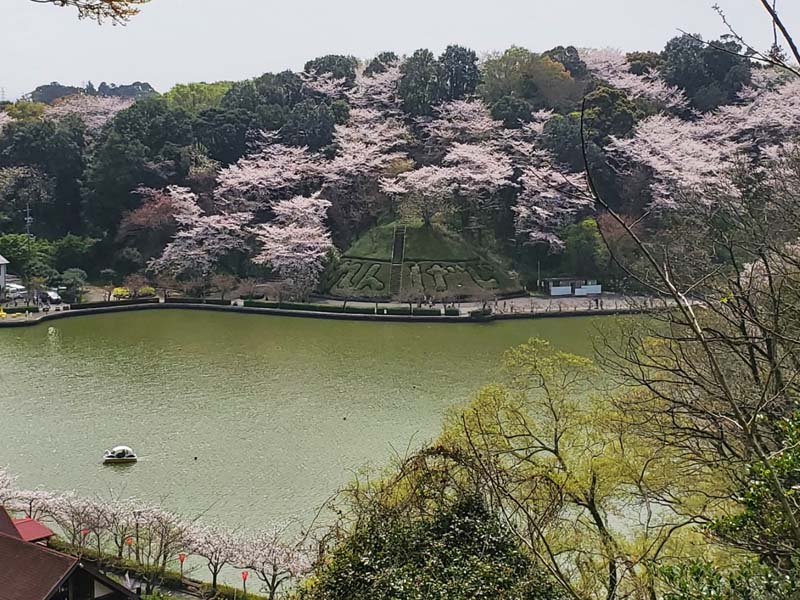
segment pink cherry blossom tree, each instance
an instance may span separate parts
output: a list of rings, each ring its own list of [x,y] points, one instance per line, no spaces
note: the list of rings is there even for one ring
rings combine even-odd
[[[133,538],[135,531],[135,523],[134,512],[137,508],[137,503],[131,499],[112,498],[106,502],[106,524],[108,535],[115,552],[117,558],[122,559],[126,547],[129,547],[128,540]]]
[[[216,591],[218,578],[225,566],[235,563],[241,551],[242,541],[231,531],[218,525],[202,525],[194,524],[187,527],[185,534],[187,548],[191,553],[203,558],[212,577],[211,591]]]
[[[401,112],[401,101],[398,96],[398,87],[401,76],[399,61],[393,64],[388,65],[385,71],[369,75],[359,74],[356,79],[354,87],[347,91],[346,95],[351,106],[358,108],[370,108],[380,111],[387,116],[399,116]]]
[[[678,87],[667,84],[657,73],[649,71],[640,76],[631,72],[625,55],[618,50],[610,48],[602,49],[579,49],[580,56],[592,73],[613,86],[626,92],[633,98],[645,98],[669,109],[688,109],[689,103],[684,91]]]
[[[76,116],[82,120],[90,130],[96,130],[101,128],[119,113],[133,105],[135,100],[128,98],[105,96],[93,96],[85,94],[77,94],[60,98],[52,104],[47,106],[44,114],[45,118],[56,120],[68,116]]]
[[[470,144],[454,143],[444,158],[443,163],[447,169],[451,169],[451,177],[455,188],[460,194],[479,199],[490,197],[503,187],[512,185],[513,165],[510,158],[489,144]]]
[[[420,122],[431,144],[445,146],[455,142],[466,143],[475,143],[489,140],[495,137],[502,129],[502,123],[492,118],[488,108],[482,100],[455,100],[440,105],[434,108],[434,117],[430,120],[421,120]]]
[[[276,217],[272,222],[255,226],[252,230],[260,247],[260,251],[253,260],[259,264],[268,264],[290,283],[296,294],[303,299],[315,287],[324,268],[326,259],[333,246],[330,234],[324,223],[324,218],[331,203],[316,194],[310,197],[299,197],[274,203],[272,209]]]
[[[12,123],[14,119],[4,111],[0,110],[0,134],[2,134],[4,128]]]
[[[409,142],[410,132],[398,119],[387,118],[377,110],[369,108],[353,108],[350,113],[350,118],[346,124],[336,126],[334,136],[336,153],[332,160],[325,164],[323,177],[328,185],[344,186],[357,185],[365,180],[376,181],[392,163],[408,156],[402,149]]]
[[[246,226],[252,219],[252,213],[230,213],[228,214],[204,215],[184,223],[185,227],[178,232],[174,238],[166,247],[160,257],[152,260],[148,265],[148,269],[157,275],[169,275],[176,278],[208,278],[216,267],[220,259],[236,251],[247,252],[249,234]]]
[[[9,504],[14,511],[22,512],[27,518],[39,519],[45,516],[50,516],[58,499],[58,496],[50,492],[43,490],[17,490],[14,494]]]
[[[412,135],[400,120],[373,108],[353,108],[347,123],[336,126],[334,136],[335,156],[323,166],[324,194],[332,203],[331,219],[341,231],[358,231],[365,222],[371,222],[389,208],[389,200],[379,186],[379,179],[391,171],[406,168],[407,156],[405,149]]]
[[[305,88],[314,94],[330,100],[335,100],[343,98],[347,89],[347,82],[345,78],[337,79],[330,73],[324,73],[320,74],[303,72],[299,74]]]
[[[778,87],[759,90],[748,88],[741,95],[741,104],[721,107],[694,120],[687,120],[664,115],[654,115],[638,123],[631,138],[613,140],[608,150],[622,164],[637,164],[647,166],[653,174],[652,188],[655,207],[675,209],[691,201],[713,202],[715,195],[735,196],[738,192],[728,176],[730,170],[739,160],[749,160],[760,152],[769,152],[769,146],[778,145],[800,134],[800,78],[793,77]],[[699,191],[708,191],[704,194],[695,194]]]
[[[293,543],[287,543],[283,539],[286,534],[286,529],[278,527],[262,531],[253,536],[246,539],[241,548],[239,563],[242,567],[252,570],[263,585],[269,600],[275,600],[279,591],[286,583],[307,573],[311,570],[312,562],[310,554],[299,542]]]
[[[6,506],[11,500],[15,498],[18,491],[17,489],[16,476],[14,476],[4,468],[0,468],[0,506]]]
[[[421,218],[425,226],[430,226],[434,217],[438,214],[450,212],[453,207],[453,197],[454,187],[452,177],[452,170],[436,166],[427,166],[405,173],[396,179],[384,179],[381,183],[382,189],[386,193],[400,198],[399,208],[402,215],[409,218]]]
[[[304,148],[274,143],[274,137],[264,134],[261,141],[254,152],[241,159],[235,164],[225,168],[218,175],[215,197],[221,209],[232,211],[252,211],[265,208],[271,201],[287,198],[302,192],[305,188],[313,186],[320,174],[320,158]]]
[[[401,212],[419,215],[428,226],[436,212],[444,212],[458,208],[465,212],[490,207],[493,195],[502,187],[514,185],[512,179],[514,169],[511,159],[505,154],[488,143],[471,144],[454,143],[444,157],[442,166],[429,165],[399,175],[396,180],[384,180],[382,184],[385,192],[401,195]]]
[[[572,222],[578,212],[591,209],[592,204],[583,175],[563,172],[553,167],[545,155],[540,155],[540,164],[526,168],[520,179],[522,189],[515,205],[512,209],[515,215],[515,228],[518,238],[526,245],[544,244],[553,252],[561,251],[564,245],[558,233],[561,229]]]
[[[47,514],[55,522],[70,545],[78,547],[83,547],[85,540],[84,530],[88,531],[93,522],[92,514],[93,506],[88,500],[71,492],[51,496],[48,503]]]
[[[137,560],[140,567],[140,575],[145,583],[145,592],[149,594],[153,592],[156,585],[162,581],[168,565],[177,559],[178,554],[187,548],[186,534],[189,525],[176,515],[157,507],[143,506],[134,510],[134,543]]]
[[[170,186],[164,189],[141,188],[135,191],[142,199],[141,205],[123,216],[118,229],[117,240],[126,244],[136,246],[147,259],[154,257],[161,253],[180,227],[188,227],[203,214],[198,198],[190,189],[176,186]]]

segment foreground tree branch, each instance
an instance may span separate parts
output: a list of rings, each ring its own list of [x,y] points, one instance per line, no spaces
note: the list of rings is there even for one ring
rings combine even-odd
[[[675,273],[668,245],[662,248],[663,258],[659,258],[651,248],[601,196],[588,167],[584,118],[586,107],[584,103],[581,119],[581,136],[588,186],[597,206],[612,217],[636,245],[649,272],[654,284],[647,284],[651,290],[665,290],[676,308],[664,317],[669,330],[661,336],[670,355],[653,355],[648,351],[634,351],[621,360],[631,362],[633,379],[661,398],[674,423],[675,415],[683,421],[698,418],[707,423],[722,418],[734,428],[734,434],[742,442],[741,459],[747,462],[750,456],[763,467],[768,484],[780,507],[795,544],[800,547],[800,526],[791,501],[779,478],[770,467],[771,445],[760,422],[785,416],[780,412],[770,412],[772,399],[786,394],[784,368],[784,361],[777,357],[774,332],[781,331],[773,310],[758,315],[746,304],[754,289],[739,290],[713,273],[714,265],[700,265],[697,273],[689,266],[683,267],[683,273]],[[737,198],[728,205],[721,206],[713,212],[713,219],[727,219],[736,253],[762,256],[767,284],[760,301],[768,306],[777,307],[782,304],[770,273],[771,264],[776,261],[784,262],[787,255],[776,232],[761,232],[754,224],[771,219],[769,213],[751,218],[749,205]],[[727,361],[740,357],[747,364],[754,353],[764,357],[752,364],[756,382],[738,381]],[[744,319],[742,336],[710,326],[720,317],[725,320]],[[703,403],[716,402],[724,413],[715,415]],[[780,252],[776,258],[770,258],[764,246],[775,245],[773,252]],[[786,233],[790,241],[797,237],[797,231],[788,226]],[[797,350],[791,343],[784,350],[788,355]],[[695,297],[701,286],[709,293]],[[746,246],[752,240],[757,252]],[[685,425],[671,425],[675,432]],[[717,280],[712,285],[706,278]]]
[[[763,6],[770,16],[789,46],[796,61],[800,64],[800,50],[782,20],[779,16],[774,6],[767,0],[760,0]]]
[[[151,0],[29,0],[41,4],[51,4],[63,7],[75,7],[81,19],[87,18],[101,23],[105,20],[110,20],[116,24],[124,24],[132,17],[139,13],[139,6],[147,3]]]

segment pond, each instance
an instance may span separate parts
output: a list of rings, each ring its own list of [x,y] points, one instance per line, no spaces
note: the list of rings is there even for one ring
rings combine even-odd
[[[187,516],[218,520],[234,527],[252,528],[293,517],[308,519],[330,495],[364,465],[384,466],[392,457],[437,436],[447,408],[465,402],[476,389],[493,378],[504,350],[533,336],[551,340],[558,349],[589,355],[597,320],[582,318],[510,321],[481,324],[374,323],[174,310],[162,310],[82,317],[0,332],[0,465],[19,475],[20,485],[57,491],[74,489],[85,495],[114,493],[154,501]],[[103,466],[100,460],[103,450],[119,443],[133,446],[142,459],[131,466]]]

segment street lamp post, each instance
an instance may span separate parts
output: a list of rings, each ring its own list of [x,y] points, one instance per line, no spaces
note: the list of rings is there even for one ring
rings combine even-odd
[[[90,531],[88,528],[83,528],[80,533],[81,533],[82,538],[81,539],[81,555],[82,555],[86,546],[86,539]]]

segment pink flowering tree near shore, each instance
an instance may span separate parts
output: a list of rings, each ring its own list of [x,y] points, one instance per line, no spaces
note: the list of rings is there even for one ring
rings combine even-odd
[[[270,529],[265,529],[254,535],[246,538],[241,548],[239,564],[253,571],[262,584],[269,600],[275,600],[283,587],[290,582],[310,572],[313,563],[311,554],[306,550],[301,540],[291,543],[284,541],[287,534],[285,527],[275,527]]]
[[[168,202],[171,210],[171,217],[178,224],[179,230],[173,239],[166,247],[161,255],[150,262],[149,269],[155,274],[165,274],[178,278],[206,278],[212,274],[220,259],[235,251],[246,252],[248,235],[245,226],[253,219],[250,213],[205,214],[199,206],[197,196],[187,188],[170,186],[156,196],[160,202]],[[153,191],[145,190],[145,194],[153,195]]]
[[[204,559],[207,568],[211,576],[211,587],[212,591],[216,590],[219,575],[226,566],[236,564],[243,547],[243,540],[231,531],[219,525],[213,524],[192,524],[185,530],[186,547],[189,552]]]
[[[261,250],[253,259],[256,263],[269,265],[283,277],[297,296],[304,298],[314,289],[324,268],[328,255],[334,248],[330,234],[325,225],[324,220],[331,203],[316,194],[310,197],[299,196],[288,200],[280,201],[271,206],[276,218],[271,222],[255,226],[252,230]]]
[[[0,505],[13,512],[40,520],[55,528],[58,534],[76,555],[90,549],[101,557],[101,569],[105,559],[130,559],[134,564],[137,577],[145,582],[148,594],[162,581],[167,569],[177,569],[179,554],[192,555],[204,562],[211,580],[211,589],[216,591],[219,577],[225,568],[233,567],[252,570],[272,599],[289,582],[308,573],[314,559],[301,540],[292,538],[285,527],[270,527],[244,535],[217,524],[185,519],[161,508],[132,499],[84,497],[73,492],[57,493],[41,490],[26,490],[18,488],[15,477],[0,467]]]

